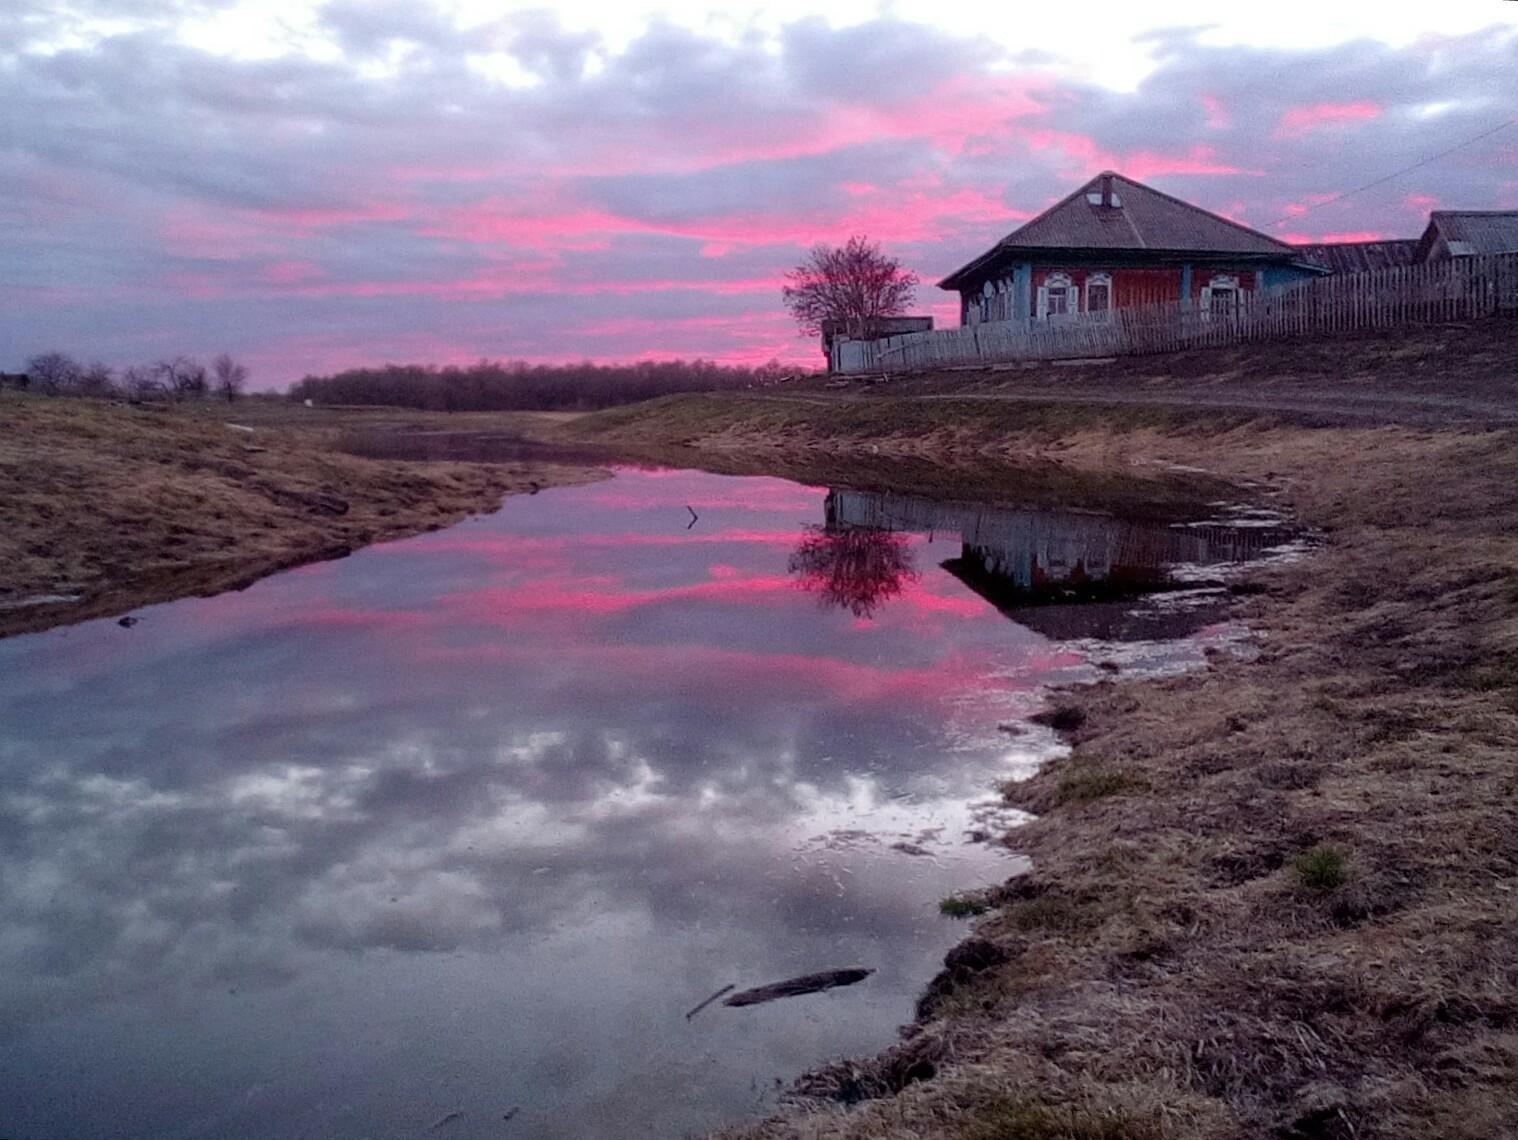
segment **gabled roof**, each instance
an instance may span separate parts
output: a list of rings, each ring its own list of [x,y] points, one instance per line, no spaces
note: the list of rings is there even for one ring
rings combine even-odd
[[[951,289],[1010,252],[1023,251],[1083,250],[1226,254],[1295,258],[1298,251],[1288,244],[1108,170],[1011,233],[989,251],[949,275],[939,285]]]
[[[1518,210],[1469,211],[1440,210],[1431,212],[1429,226],[1420,240],[1419,259],[1426,258],[1436,236],[1443,237],[1454,255],[1474,255],[1518,252]],[[1453,243],[1465,243],[1463,248],[1455,248]]]
[[[1406,267],[1415,263],[1415,255],[1419,245],[1419,239],[1386,239],[1372,241],[1301,244],[1295,247],[1302,260],[1337,274],[1352,274],[1384,269]]]

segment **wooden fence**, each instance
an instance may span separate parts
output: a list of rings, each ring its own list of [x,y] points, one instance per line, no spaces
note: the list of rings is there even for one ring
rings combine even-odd
[[[1419,324],[1479,319],[1503,314],[1518,315],[1518,253],[1459,258],[1351,275],[1327,276],[1268,291],[1246,294],[1231,308],[1206,310],[1184,302],[1152,304],[1103,312],[1074,314],[1053,321],[1009,320],[867,341],[836,340],[833,347],[832,370],[841,373],[882,373],[1009,361],[1067,359],[1160,353],[1191,348]]]

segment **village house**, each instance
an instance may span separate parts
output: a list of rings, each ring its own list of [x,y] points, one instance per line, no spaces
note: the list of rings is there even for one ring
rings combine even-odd
[[[1429,223],[1421,237],[1415,243],[1414,261],[1420,263],[1451,258],[1518,253],[1518,210],[1438,210],[1431,213]]]
[[[962,324],[1019,319],[1056,321],[1077,313],[1095,314],[1145,304],[1189,300],[1205,311],[1231,310],[1243,295],[1325,274],[1328,270],[1307,260],[1298,248],[1110,171],[1104,172],[941,281],[939,287],[960,293]]]

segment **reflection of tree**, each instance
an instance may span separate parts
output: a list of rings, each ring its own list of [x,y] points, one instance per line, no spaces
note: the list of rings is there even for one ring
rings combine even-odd
[[[856,616],[868,618],[885,601],[901,593],[906,584],[916,580],[908,537],[888,530],[862,527],[827,528],[809,525],[788,563],[801,588],[817,593],[822,604],[846,608]]]

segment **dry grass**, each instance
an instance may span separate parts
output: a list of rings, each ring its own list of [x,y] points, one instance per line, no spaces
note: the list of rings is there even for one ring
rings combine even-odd
[[[325,446],[325,433],[267,422],[290,414],[257,402],[151,409],[6,394],[0,400],[0,589],[0,636],[120,612],[147,603],[241,586],[272,571],[310,560],[338,556],[366,543],[444,526],[473,513],[495,509],[504,494],[593,477],[588,470],[538,465],[491,466],[378,462],[336,454]],[[79,595],[77,602],[20,607],[6,606],[36,595]],[[227,426],[251,421],[265,424],[250,432]]]

